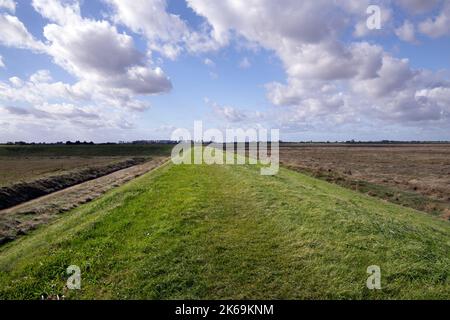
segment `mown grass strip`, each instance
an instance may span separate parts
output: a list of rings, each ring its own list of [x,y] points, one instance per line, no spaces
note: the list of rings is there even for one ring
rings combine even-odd
[[[42,295],[50,296],[63,295],[72,299],[174,299],[187,298],[210,299],[336,299],[410,299],[427,298],[450,299],[450,225],[419,212],[388,203],[285,169],[276,176],[261,176],[258,166],[174,165],[169,164],[134,181],[85,206],[75,210],[58,221],[0,250],[0,298],[18,298],[37,299]],[[82,290],[70,292],[64,288],[67,277],[64,270],[73,263],[82,269]],[[380,265],[382,272],[382,290],[369,290],[366,286],[366,268],[371,265]]]

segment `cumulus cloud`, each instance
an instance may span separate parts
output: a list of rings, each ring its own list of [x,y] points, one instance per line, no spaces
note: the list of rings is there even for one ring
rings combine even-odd
[[[119,33],[115,27],[105,20],[99,21],[81,18],[79,2],[62,3],[55,0],[35,0],[31,3],[40,14],[51,22],[45,26],[43,34],[47,41],[45,45],[33,37],[18,18],[6,14],[0,15],[0,42],[4,45],[44,52],[52,56],[54,61],[79,79],[78,83],[71,85],[56,83],[49,85],[45,79],[40,79],[39,90],[43,87],[51,87],[55,94],[70,92],[69,96],[110,102],[114,105],[137,110],[145,109],[148,105],[133,98],[132,95],[144,95],[160,93],[169,91],[172,86],[170,81],[160,67],[154,67],[148,57],[135,49],[133,39],[124,33]],[[24,96],[34,103],[36,99],[45,99],[48,90],[43,90],[44,94],[36,95],[35,87],[28,83]],[[15,79],[15,84],[18,85],[19,79]]]
[[[166,0],[135,0],[131,1],[109,0],[105,0],[113,9],[113,19],[116,23],[124,25],[131,29],[134,32],[144,35],[148,41],[149,49],[154,51],[158,51],[166,57],[174,60],[182,51],[200,52],[213,50],[218,48],[219,46],[210,36],[207,30],[193,31],[185,21],[178,16],[167,12],[167,4]]]
[[[94,83],[109,88],[120,90],[127,90],[133,94],[151,94],[169,91],[171,87],[171,83],[160,67],[152,67],[147,57],[135,49],[132,37],[124,33],[120,33],[107,20],[99,21],[84,18],[80,16],[79,2],[64,5],[58,1],[52,0],[33,0],[33,5],[38,12],[54,23],[46,25],[44,29],[44,35],[48,42],[48,53],[53,57],[55,62],[82,80]]]
[[[41,70],[31,75],[28,79],[21,79],[17,77],[11,77],[8,82],[0,82],[0,117],[12,125],[9,132],[4,135],[17,134],[23,128],[30,128],[36,126],[50,129],[55,128],[54,134],[73,130],[72,138],[80,134],[79,128],[100,129],[104,128],[115,129],[126,129],[132,126],[130,122],[135,116],[123,108],[111,108],[108,98],[115,101],[119,98],[109,95],[104,97],[98,96],[93,97],[92,94],[97,95],[99,91],[91,87],[83,88],[83,83],[79,82],[73,85],[58,82],[54,82],[49,71]],[[129,103],[138,105],[138,102],[130,99]]]
[[[251,1],[252,10],[248,10],[232,1],[211,2],[202,0],[188,0],[189,5],[200,15],[204,16],[212,26],[214,35],[217,41],[223,43],[228,41],[234,31],[249,41],[255,42],[267,49],[275,51],[282,61],[289,76],[293,77],[310,78],[329,80],[347,78],[372,76],[380,64],[380,49],[365,43],[357,44],[347,47],[337,39],[337,35],[342,31],[346,24],[346,16],[341,8],[336,7],[328,1],[321,0],[312,2],[288,1],[282,6],[273,1]],[[354,7],[346,6],[344,10],[357,11]]]
[[[403,25],[399,27],[395,30],[395,34],[403,41],[411,43],[415,43],[417,42],[415,34],[415,28],[414,24],[407,20],[403,23]]]
[[[40,52],[45,51],[45,47],[44,44],[38,41],[32,36],[24,25],[17,17],[6,14],[0,14],[0,44],[11,47],[23,48],[24,49],[29,49]]]
[[[396,59],[386,54],[383,58],[382,66],[378,73],[378,76],[370,79],[354,81],[353,84],[354,88],[372,97],[377,98],[385,96],[395,91],[401,90],[414,76],[414,72],[410,68],[408,59]]]
[[[105,128],[109,130],[132,128],[136,116],[129,111],[141,111],[149,108],[149,102],[143,99],[144,96],[166,92],[171,89],[172,84],[161,68],[153,64],[150,54],[143,54],[135,48],[133,38],[125,33],[118,31],[116,27],[106,20],[98,20],[82,18],[79,1],[33,0],[32,4],[35,10],[48,21],[43,30],[44,43],[35,39],[20,20],[16,17],[5,13],[0,14],[0,44],[46,54],[52,57],[54,62],[66,70],[76,78],[75,83],[66,83],[54,80],[48,70],[40,70],[25,79],[14,75],[7,81],[0,81],[0,108],[1,118],[11,124],[7,132],[2,132],[2,136],[7,136],[13,132],[19,134],[23,126],[40,132],[39,125],[49,128],[58,128],[64,132],[72,130],[75,137],[80,133],[79,127],[94,129]]]
[[[286,1],[283,6],[274,1],[267,0],[246,2],[245,7],[251,6],[252,10],[246,10],[243,5],[231,0],[216,2],[201,0],[187,0],[192,9],[207,20],[213,29],[213,35],[219,43],[229,43],[234,34],[277,54],[283,64],[287,77],[286,84],[275,82],[266,85],[268,99],[276,106],[280,106],[279,113],[286,113],[285,119],[289,124],[293,121],[303,122],[317,120],[339,123],[364,117],[371,117],[396,121],[415,121],[442,120],[445,113],[436,99],[430,95],[426,98],[416,95],[421,90],[432,85],[425,80],[424,71],[412,70],[408,60],[396,58],[387,53],[381,46],[365,41],[341,41],[340,37],[354,25],[363,24],[364,30],[355,30],[353,34],[357,37],[369,34],[366,22],[368,1],[347,1],[343,2],[315,1],[306,2],[294,1]],[[405,21],[403,25],[395,30],[392,26],[392,10],[390,1],[380,1],[384,32],[393,32],[404,41],[415,42],[415,29],[411,22]],[[409,9],[417,13],[424,13],[437,5],[437,1],[426,4],[422,1],[413,1]],[[398,0],[398,5],[403,6],[407,3]]]
[[[0,68],[5,68],[5,64],[4,63],[3,58],[0,54]]]
[[[28,79],[24,80],[18,77],[11,77],[8,82],[4,82],[0,81],[0,100],[14,102],[20,101],[22,102],[26,102],[32,105],[45,103],[47,101],[54,99],[71,99],[74,101],[81,97],[77,94],[76,86],[74,86],[60,82],[54,82],[48,70],[40,70],[31,75]]]
[[[436,17],[432,18],[428,18],[424,21],[419,24],[419,30],[424,34],[432,38],[437,38],[448,35],[450,34],[450,3],[447,2],[443,7],[440,13]]]
[[[396,3],[405,10],[414,14],[422,14],[428,12],[438,5],[441,1],[442,0],[396,0]]]
[[[260,49],[277,57],[286,75],[286,80],[265,84],[267,98],[277,112],[264,118],[279,121],[280,126],[305,128],[320,122],[329,125],[377,119],[400,122],[443,121],[448,119],[449,84],[444,78],[425,70],[414,70],[407,60],[388,53],[383,46],[377,44],[378,35],[397,37],[403,41],[418,44],[417,33],[437,38],[450,34],[450,4],[440,0],[380,0],[375,2],[381,7],[382,30],[369,30],[366,24],[367,8],[373,1],[365,0],[330,1],[326,0],[307,1],[287,0],[281,4],[272,0],[224,1],[186,0],[187,5],[199,19],[194,23],[170,12],[167,0],[136,0],[132,1],[104,0],[103,20],[82,16],[81,1],[32,0],[33,8],[47,21],[43,31],[44,42],[37,40],[17,17],[11,15],[15,9],[15,2],[8,0],[0,0],[0,8],[4,9],[0,15],[0,44],[27,49],[50,55],[56,63],[76,78],[71,84],[53,80],[49,71],[41,70],[26,78],[12,77],[7,81],[0,81],[0,101],[6,102],[2,108],[2,116],[30,119],[40,119],[46,116],[54,121],[68,121],[72,125],[84,121],[92,125],[129,128],[131,124],[122,117],[122,112],[147,109],[150,103],[142,97],[170,91],[172,83],[160,67],[164,59],[159,58],[154,62],[155,51],[164,58],[174,60],[182,54],[195,54],[213,51],[229,45],[237,45],[239,50]],[[257,116],[231,106],[212,103],[212,108],[217,117],[227,122],[252,122]],[[146,42],[146,53],[136,49],[133,36],[141,36]],[[237,64],[241,69],[252,66],[246,51]],[[216,64],[207,57],[202,63],[211,68]],[[89,117],[96,107],[100,118]],[[399,15],[393,13],[399,7],[404,11]],[[210,76],[215,79],[218,75],[211,69]],[[106,110],[114,110],[114,120]],[[23,108],[23,102],[34,107]],[[425,15],[431,12],[436,16]]]
[[[165,0],[138,0],[132,1],[106,0],[114,8],[114,15],[113,19],[117,22],[129,27],[133,32],[144,34],[150,42],[151,49],[160,51],[166,56],[170,58],[175,58],[181,50],[179,42],[187,31],[187,26],[178,16],[167,13]]]
[[[405,59],[401,60],[386,56],[383,61],[383,66],[379,78],[358,83],[353,83],[353,88],[355,92],[359,97],[359,104],[366,105],[365,109],[375,117],[383,119],[404,122],[446,121],[448,119],[449,105],[445,103],[448,98],[450,83],[441,79],[436,79],[436,75],[424,70],[412,70]]]
[[[0,0],[0,9],[5,9],[13,13],[15,12],[16,8],[16,3],[12,0]]]
[[[23,107],[7,106],[2,108],[12,115],[27,116],[38,118],[59,120],[63,120],[70,119],[68,120],[79,119],[86,120],[99,119],[99,115],[91,110],[86,110],[86,108],[82,108],[69,104],[53,104],[43,103],[45,104],[34,107],[22,108]]]
[[[105,139],[113,139],[115,134],[118,139],[117,132],[132,128],[130,121],[133,117],[117,110],[105,109],[99,110],[98,106],[80,106],[63,103],[59,104],[55,103],[47,103],[42,105],[25,107],[13,105],[0,105],[0,117],[4,122],[0,126],[0,133],[3,141],[17,140],[34,141],[63,141],[72,139],[105,141]]]
[[[48,70],[41,70],[24,80],[18,77],[11,77],[8,82],[0,82],[0,100],[16,102],[16,101],[25,102],[32,105],[42,104],[48,101],[59,101],[63,100],[68,101],[73,104],[84,104],[88,103],[102,107],[113,107],[121,109],[139,111],[145,110],[149,107],[148,103],[136,98],[127,90],[105,87],[91,82],[82,80],[73,84],[69,84],[53,80]]]

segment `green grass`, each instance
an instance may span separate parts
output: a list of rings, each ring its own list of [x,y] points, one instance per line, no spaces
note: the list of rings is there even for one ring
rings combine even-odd
[[[450,224],[417,211],[381,201],[286,169],[281,169],[278,176],[261,176],[256,166],[187,166],[167,165],[111,192],[96,201],[76,209],[54,223],[0,249],[0,299],[37,299],[42,295],[51,296],[64,294],[69,299],[195,299],[419,299],[423,298],[450,299]],[[65,291],[66,268],[74,263],[82,269],[82,289],[78,291]],[[380,265],[382,273],[382,290],[371,291],[366,288],[366,268],[371,265]]]

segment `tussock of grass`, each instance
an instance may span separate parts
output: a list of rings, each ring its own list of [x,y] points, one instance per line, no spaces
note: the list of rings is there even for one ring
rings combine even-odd
[[[389,299],[450,298],[450,224],[416,211],[391,204],[285,169],[276,176],[261,176],[256,166],[166,165],[108,194],[102,198],[75,210],[51,225],[41,228],[33,234],[0,249],[0,299],[18,298],[37,299],[43,294],[47,296],[62,295],[72,299],[109,298],[132,299],[169,299],[188,298],[211,299],[282,299]],[[66,268],[74,263],[82,269],[82,289],[78,291],[65,291]],[[371,291],[366,288],[366,268],[371,265],[380,265],[382,273],[382,290]]]

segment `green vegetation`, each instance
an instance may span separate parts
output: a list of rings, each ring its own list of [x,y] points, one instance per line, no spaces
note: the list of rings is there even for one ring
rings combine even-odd
[[[93,202],[74,210],[50,225],[40,228],[32,234],[0,248],[0,299],[38,299],[42,295],[51,297],[59,294],[71,299],[171,299],[188,298],[211,299],[224,298],[273,299],[389,299],[450,298],[450,224],[417,211],[381,201],[286,169],[281,169],[278,176],[261,176],[256,166],[203,166],[188,165],[176,166],[170,164],[141,177]],[[82,289],[78,291],[65,291],[66,269],[70,265],[79,265],[82,272]],[[366,288],[367,268],[371,265],[380,265],[382,273],[382,290],[370,290]]]

